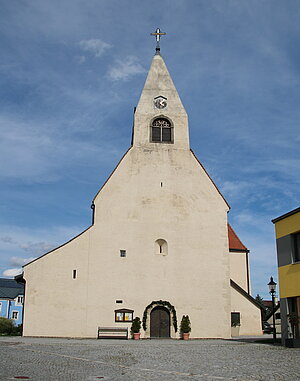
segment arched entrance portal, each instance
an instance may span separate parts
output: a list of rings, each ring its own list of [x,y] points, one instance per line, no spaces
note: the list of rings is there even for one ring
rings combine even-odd
[[[167,308],[160,306],[154,308],[151,312],[150,317],[150,337],[157,338],[169,338],[170,336],[170,314]]]

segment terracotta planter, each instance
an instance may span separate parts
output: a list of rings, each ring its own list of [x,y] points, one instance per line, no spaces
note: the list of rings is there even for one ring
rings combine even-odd
[[[189,340],[190,333],[183,333],[182,335],[182,339],[185,340]]]
[[[141,333],[133,333],[133,339],[136,340],[140,340],[140,337]]]

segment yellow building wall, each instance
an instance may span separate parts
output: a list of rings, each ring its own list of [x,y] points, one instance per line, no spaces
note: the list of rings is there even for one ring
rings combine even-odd
[[[299,296],[300,294],[300,263],[295,263],[297,264],[293,264],[279,267],[278,270],[279,275],[280,291],[280,297],[283,298]]]
[[[300,222],[300,213],[296,213],[277,222],[275,224],[276,237],[277,239],[287,235],[290,234],[297,232],[299,230]]]

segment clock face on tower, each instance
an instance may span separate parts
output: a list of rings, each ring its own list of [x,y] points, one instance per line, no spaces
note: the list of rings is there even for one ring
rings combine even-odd
[[[161,109],[165,108],[167,105],[167,98],[166,98],[162,96],[157,96],[159,97],[154,98],[154,104],[156,108]]]

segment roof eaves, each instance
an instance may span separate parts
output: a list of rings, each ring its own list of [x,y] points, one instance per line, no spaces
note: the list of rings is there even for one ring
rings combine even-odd
[[[275,223],[290,216],[295,214],[299,212],[300,212],[300,207],[299,207],[295,209],[274,219],[270,221],[272,221],[272,223]]]
[[[217,186],[212,179],[204,167],[195,154],[191,148],[190,150],[191,152],[197,161],[213,184],[217,191],[223,199],[226,204],[227,205],[230,210],[231,208],[230,206],[220,191]]]
[[[92,201],[93,204],[95,200],[98,195],[102,190],[114,173],[115,172],[122,161],[127,154],[132,148],[132,145],[124,154],[116,166],[107,179],[99,190],[94,197]]]
[[[29,262],[22,266],[23,268],[49,254],[66,245],[80,236],[90,229],[90,228],[94,226],[92,225],[74,237],[70,239],[70,240],[55,248],[35,259]]]
[[[249,294],[241,287],[235,282],[231,279],[230,280],[230,284],[235,290],[241,294],[246,298],[253,304],[260,309],[262,309],[262,306]]]

